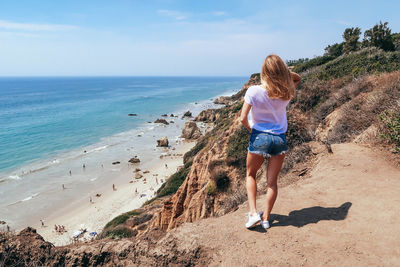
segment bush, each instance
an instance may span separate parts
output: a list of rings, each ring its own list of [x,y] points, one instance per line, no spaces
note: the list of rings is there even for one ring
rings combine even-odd
[[[207,186],[207,193],[209,196],[214,195],[215,195],[217,188],[215,181],[211,180],[211,182],[210,180]]]
[[[316,57],[307,61],[306,61],[303,63],[295,65],[293,69],[294,72],[302,72],[313,67],[319,66],[324,64],[336,58],[335,56],[329,55],[326,55],[322,56]]]
[[[228,188],[230,184],[230,180],[228,176],[227,177],[227,173],[224,169],[220,168],[217,168],[213,170],[211,174],[211,179],[215,182],[216,186],[219,191],[224,191]]]
[[[133,230],[123,226],[120,226],[115,228],[106,230],[105,232],[101,234],[101,238],[111,237],[112,238],[129,238],[137,235],[137,230]]]
[[[132,216],[136,216],[141,214],[143,211],[139,209],[136,209],[122,214],[116,217],[112,220],[106,224],[105,228],[108,228],[117,226],[124,223],[124,222]]]
[[[286,133],[287,143],[289,148],[292,148],[301,144],[305,142],[311,141],[313,139],[309,131],[310,123],[310,119],[306,117],[306,115],[297,109],[290,109],[288,112],[288,128]]]
[[[339,78],[344,76],[351,75],[354,77],[358,77],[362,75],[386,72],[391,72],[400,69],[400,52],[385,52],[376,48],[367,48],[356,52],[341,56],[336,59],[329,62],[323,66],[315,76],[319,79],[327,80],[333,78]]]
[[[391,112],[385,111],[379,115],[380,120],[382,121],[385,126],[386,126],[380,136],[386,140],[387,140],[395,145],[395,151],[399,153],[400,151],[400,112]]]

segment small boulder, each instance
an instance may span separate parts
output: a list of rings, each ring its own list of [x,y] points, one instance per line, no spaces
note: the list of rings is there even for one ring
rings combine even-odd
[[[153,123],[161,123],[166,125],[170,124],[164,119],[158,119]]]
[[[190,111],[186,111],[183,115],[183,117],[181,118],[188,117],[192,117],[192,113]]]
[[[158,140],[157,141],[157,146],[160,147],[168,147],[169,143],[168,138],[166,137],[164,137]]]
[[[196,123],[192,121],[187,121],[189,122],[186,122],[182,130],[182,136],[180,137],[187,139],[196,139],[200,137],[201,136],[201,132]]]
[[[116,161],[111,164],[115,165],[120,164],[120,162],[118,161]]]
[[[160,115],[163,117],[167,117],[169,115],[165,114]]]
[[[143,175],[139,173],[136,173],[135,175],[135,179],[139,179],[143,177]]]
[[[132,163],[140,163],[140,159],[136,157],[132,158],[127,162]]]

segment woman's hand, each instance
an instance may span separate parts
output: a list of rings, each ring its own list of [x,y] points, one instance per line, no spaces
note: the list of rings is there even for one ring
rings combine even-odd
[[[241,122],[246,129],[250,132],[251,132],[251,128],[248,121],[248,114],[252,106],[244,101],[243,106],[241,112],[240,118]]]
[[[291,72],[290,73],[296,88],[297,88],[300,83],[301,79],[301,76],[294,72],[289,71]]]

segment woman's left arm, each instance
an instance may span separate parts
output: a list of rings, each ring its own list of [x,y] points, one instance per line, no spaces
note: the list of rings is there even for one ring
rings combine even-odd
[[[251,132],[251,128],[248,121],[248,114],[252,106],[245,101],[244,100],[243,106],[241,112],[240,118],[241,122],[246,129],[250,132]]]

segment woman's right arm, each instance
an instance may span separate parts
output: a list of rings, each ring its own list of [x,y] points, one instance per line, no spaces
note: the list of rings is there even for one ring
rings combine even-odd
[[[250,132],[251,132],[251,128],[248,121],[248,115],[250,110],[252,106],[245,101],[244,100],[243,106],[241,112],[240,118],[241,122],[246,129]]]
[[[296,88],[297,88],[300,83],[301,79],[301,76],[294,72],[290,72],[292,78]]]

